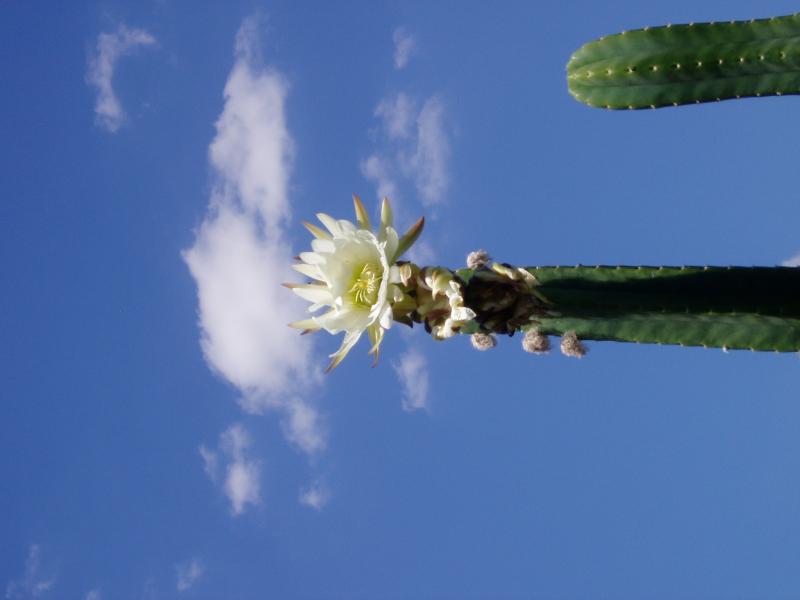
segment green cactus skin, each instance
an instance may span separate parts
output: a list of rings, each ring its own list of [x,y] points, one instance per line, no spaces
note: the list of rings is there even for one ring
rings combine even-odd
[[[800,94],[800,13],[793,15],[757,20],[691,24],[648,28],[607,36],[586,44],[573,55],[567,65],[568,89],[576,99],[593,107],[612,109],[641,109],[709,102],[736,98]]]
[[[560,335],[574,330],[581,339],[620,341],[782,352],[800,351],[800,269],[785,267],[599,267],[539,267],[527,269],[539,282],[537,290],[559,315],[539,317],[537,327],[542,333]]]
[[[473,325],[464,329],[463,333],[486,332],[508,334],[515,330],[534,328],[547,335],[562,335],[573,330],[582,340],[599,340],[783,352],[800,351],[800,268],[782,267],[657,267],[579,266],[575,267],[530,267],[525,269],[536,281],[531,293],[522,294],[519,281],[504,288],[497,275],[486,271],[469,272],[466,278],[465,302],[478,313]],[[513,304],[502,304],[502,299],[516,296]],[[499,302],[503,305],[499,309],[489,308]]]

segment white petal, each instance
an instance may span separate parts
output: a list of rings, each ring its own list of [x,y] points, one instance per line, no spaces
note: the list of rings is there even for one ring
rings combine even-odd
[[[388,302],[385,307],[381,313],[379,318],[379,322],[380,326],[384,329],[390,329],[392,324],[393,315],[391,306]]]
[[[341,236],[341,229],[335,219],[324,213],[318,213],[316,216],[322,223],[330,232],[334,237]]]
[[[357,342],[362,334],[363,330],[359,331],[349,332],[346,334],[341,346],[336,352],[329,356],[333,359],[328,368],[329,371],[334,368],[344,359],[347,354]]]
[[[326,263],[326,258],[314,252],[303,252],[298,256],[302,261],[308,264],[320,265]]]
[[[323,280],[319,269],[316,265],[312,265],[303,263],[292,264],[292,268],[302,274],[313,279],[319,280]]]
[[[351,234],[355,233],[358,229],[355,224],[347,220],[341,219],[337,221],[337,222],[343,234],[344,235]]]
[[[310,302],[317,303],[325,303],[330,304],[333,302],[333,298],[328,288],[319,286],[310,286],[306,287],[295,287],[291,289],[302,298]]]
[[[313,239],[312,242],[312,248],[315,253],[322,253],[331,254],[336,251],[336,246],[332,240],[320,239]]]

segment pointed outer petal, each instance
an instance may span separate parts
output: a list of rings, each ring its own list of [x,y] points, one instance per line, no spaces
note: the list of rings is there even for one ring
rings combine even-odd
[[[322,254],[330,254],[334,253],[336,249],[336,245],[332,240],[320,239],[313,239],[312,242],[312,248],[315,253]]]
[[[355,194],[353,194],[353,198],[355,210],[356,217],[359,224],[360,228],[368,230],[372,230],[372,226],[369,217],[368,213],[365,208],[360,198]]]
[[[289,327],[296,329],[307,330],[319,330],[320,327],[313,318],[301,320],[289,323]]]
[[[451,319],[455,321],[468,321],[475,318],[476,314],[474,311],[466,307],[454,308],[451,314]]]
[[[337,237],[341,236],[341,230],[336,219],[324,213],[317,213],[317,217],[333,236]]]
[[[302,225],[318,239],[331,239],[331,235],[326,232],[317,226],[313,224],[303,220]]]
[[[293,292],[302,298],[308,301],[316,304],[329,305],[333,303],[333,298],[328,288],[327,287],[313,286],[309,286],[307,287],[296,287],[292,288]]]
[[[318,265],[325,264],[326,258],[321,256],[314,252],[303,252],[298,256],[304,263],[314,265]]]
[[[377,365],[380,351],[380,346],[383,340],[384,334],[384,330],[380,327],[376,325],[372,325],[367,329],[372,346],[368,354],[374,354],[373,367]]]
[[[381,207],[381,223],[383,227],[393,226],[393,214],[390,203],[389,199],[385,197],[382,202]]]
[[[291,265],[292,268],[298,272],[310,278],[320,281],[324,281],[324,280],[317,266],[304,263],[300,263]]]
[[[391,264],[395,262],[395,256],[397,255],[398,241],[398,235],[395,229],[391,227],[387,227],[384,231],[384,239],[383,241],[386,255],[389,263]]]
[[[345,336],[341,346],[334,354],[329,356],[333,359],[326,370],[326,373],[332,371],[346,356],[359,339],[363,331],[356,331],[348,332]]]
[[[420,217],[420,219],[410,227],[408,231],[401,237],[393,260],[397,260],[401,256],[413,245],[420,235],[424,227],[425,222],[424,217]]]

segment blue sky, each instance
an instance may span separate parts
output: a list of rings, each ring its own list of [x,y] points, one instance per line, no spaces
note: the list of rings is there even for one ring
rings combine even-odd
[[[464,337],[436,343],[420,330],[391,329],[374,370],[363,341],[331,375],[321,373],[341,339],[323,335],[299,337],[284,324],[303,316],[304,304],[277,284],[294,278],[287,265],[310,241],[300,222],[320,211],[352,219],[350,193],[359,193],[374,212],[381,194],[391,194],[401,228],[424,214],[428,220],[415,259],[456,268],[477,247],[514,264],[668,264],[775,265],[800,255],[798,196],[795,189],[797,98],[783,97],[633,113],[596,111],[575,103],[566,91],[564,67],[572,51],[600,35],[648,25],[786,15],[797,7],[782,1],[569,3],[395,2],[80,2],[43,5],[0,0],[0,124],[0,256],[2,260],[2,398],[0,412],[0,593],[6,598],[151,599],[162,598],[796,598],[800,593],[800,360],[790,355],[591,343],[583,360],[523,353],[516,337],[478,354]]]

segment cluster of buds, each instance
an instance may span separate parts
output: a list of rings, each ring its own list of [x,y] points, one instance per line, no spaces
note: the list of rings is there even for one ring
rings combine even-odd
[[[427,267],[421,268],[409,263],[401,266],[401,273],[408,274],[403,280],[405,297],[413,301],[398,307],[397,320],[405,318],[408,323],[416,322],[424,324],[425,328],[435,339],[442,340],[452,337],[468,322],[475,318],[476,312],[464,305],[462,284],[455,274],[449,270],[441,267]]]

